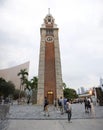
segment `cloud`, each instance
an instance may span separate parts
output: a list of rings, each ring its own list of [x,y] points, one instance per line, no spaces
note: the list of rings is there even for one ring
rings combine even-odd
[[[62,0],[64,1],[56,0],[37,0],[39,1],[31,0],[1,0],[0,3],[0,59],[1,63],[0,64],[0,69],[2,69],[18,65],[27,61],[30,61],[30,77],[35,76],[33,75],[38,75],[39,51],[40,47],[40,28],[44,18],[48,12],[49,7],[51,13],[55,19],[55,21],[59,28],[59,36],[61,57],[63,80],[67,85],[76,89],[82,86],[87,87],[98,86],[99,82],[99,77],[103,76],[103,68],[102,70],[103,62],[103,28],[102,24],[103,18],[103,2],[100,0],[72,0]]]

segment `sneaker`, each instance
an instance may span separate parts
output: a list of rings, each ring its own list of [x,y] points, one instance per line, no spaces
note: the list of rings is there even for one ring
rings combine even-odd
[[[68,123],[72,123],[72,121],[68,121]]]

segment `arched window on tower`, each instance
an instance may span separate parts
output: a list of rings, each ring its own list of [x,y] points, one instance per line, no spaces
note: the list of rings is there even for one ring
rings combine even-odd
[[[46,35],[53,35],[53,29],[47,29],[46,31]]]
[[[48,17],[48,22],[51,22],[51,17]]]

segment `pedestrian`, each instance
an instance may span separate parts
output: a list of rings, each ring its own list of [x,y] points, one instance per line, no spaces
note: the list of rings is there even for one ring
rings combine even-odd
[[[88,103],[87,96],[84,100],[85,112],[88,113],[89,112],[88,107]]]
[[[72,107],[70,99],[67,99],[66,105],[66,109],[68,117],[68,122],[71,123],[72,110]]]
[[[58,101],[56,97],[54,100],[54,110],[58,110]]]
[[[91,113],[91,99],[88,97],[87,101],[88,99],[88,107],[90,110]]]
[[[67,98],[64,97],[64,110],[66,113],[66,106]]]
[[[47,97],[45,97],[44,102],[44,116],[48,115],[49,118],[49,115],[50,117],[48,108],[49,106],[48,107],[49,103]]]
[[[64,109],[63,111],[64,107],[64,101],[62,97],[61,96],[59,100],[59,105],[61,114],[62,116]]]

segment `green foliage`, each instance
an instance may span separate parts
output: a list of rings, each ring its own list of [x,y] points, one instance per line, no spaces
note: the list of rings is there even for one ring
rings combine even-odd
[[[32,90],[30,89],[34,90],[33,89],[36,90],[37,90],[38,84],[38,78],[37,77],[33,77],[29,82],[29,80],[25,80],[25,86],[26,88],[24,89]]]
[[[19,98],[20,89],[19,91],[19,89],[15,89],[13,96],[13,99],[16,100]],[[22,90],[20,95],[22,99],[22,97],[25,97],[25,92],[23,91]]]
[[[20,76],[21,84],[22,85],[24,85],[27,81],[27,79],[28,73],[26,69],[21,69],[19,73],[16,75]]]
[[[78,97],[78,96],[75,90],[70,88],[66,88],[63,90],[64,96],[64,97],[68,99],[69,98],[70,99],[74,99]]]
[[[33,89],[37,90],[38,86],[38,78],[37,77],[33,77],[31,80],[31,89]]]
[[[64,90],[66,88],[66,84],[64,82],[62,84]]]
[[[1,78],[0,79],[0,96],[4,96],[4,98],[10,96],[8,95],[13,95],[13,94],[15,90],[15,85],[10,81],[7,82],[5,79]]]
[[[25,85],[24,88],[25,86],[24,90],[28,89],[29,91],[32,90],[33,90],[33,95],[35,90],[37,93],[38,82],[38,78],[37,77],[33,77],[30,81],[27,79],[28,71],[27,73],[26,69],[22,69],[24,70],[20,70],[20,73],[19,71],[18,76],[20,76],[21,83],[20,86],[20,91],[18,92],[17,90],[15,93],[15,98],[18,98],[19,97],[19,101],[20,101],[22,96],[23,96],[23,94],[21,90],[23,85]],[[19,92],[19,96],[18,95]]]
[[[16,75],[20,76],[21,83],[20,84],[19,99],[20,102],[21,98],[22,94],[21,96],[23,90],[24,90],[23,86],[24,87],[23,85],[27,85],[28,81],[27,77],[28,75],[28,73],[26,69],[21,69],[19,73]]]
[[[19,97],[20,90],[16,89],[14,92],[13,97],[14,100],[18,99]]]

